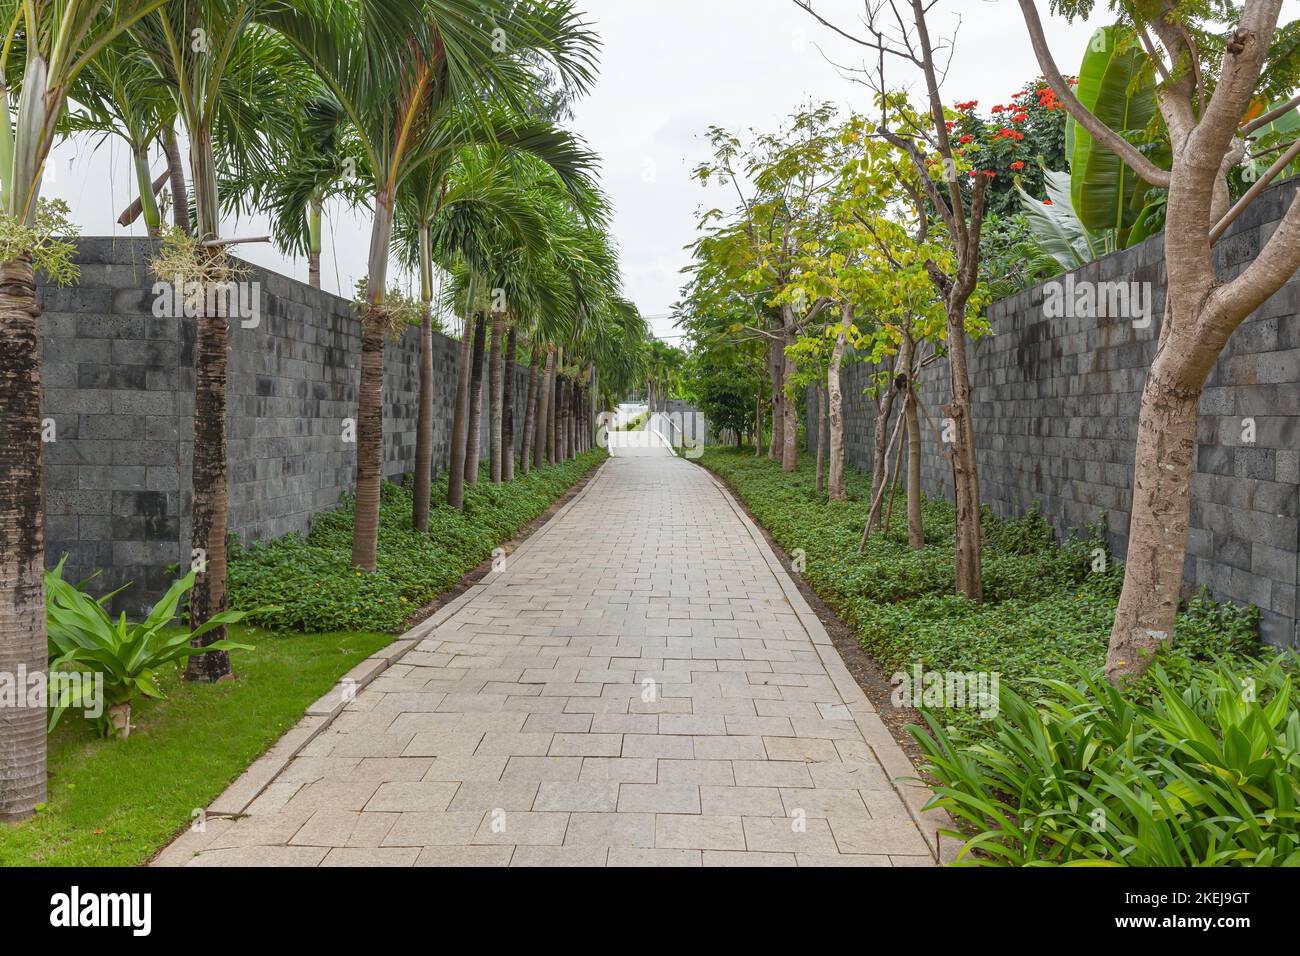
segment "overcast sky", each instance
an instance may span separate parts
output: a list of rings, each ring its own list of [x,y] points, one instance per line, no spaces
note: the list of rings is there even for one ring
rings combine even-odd
[[[860,63],[861,49],[831,33],[788,0],[579,0],[603,40],[600,77],[593,93],[576,105],[574,127],[603,158],[603,182],[615,205],[614,234],[621,251],[627,293],[663,338],[677,334],[666,316],[678,296],[699,209],[729,202],[689,178],[691,169],[709,156],[703,133],[712,123],[739,131],[773,129],[790,112],[811,99],[836,101],[846,109],[866,109],[869,91],[842,76],[832,63]],[[1016,0],[941,0],[931,15],[931,32],[948,38],[961,23],[943,97],[947,103],[975,99],[988,103],[1004,101],[1026,81],[1039,75]],[[127,153],[112,140],[96,150],[85,140],[57,147],[46,195],[67,198],[86,234],[142,234],[141,226],[126,230],[116,224],[117,213],[135,196]],[[365,270],[369,218],[336,208],[330,210],[322,267],[324,287],[348,295]],[[1091,25],[1047,18],[1048,40],[1064,73],[1075,73],[1092,30],[1106,21],[1100,15]],[[305,261],[290,262],[267,246],[243,246],[239,253],[254,261],[305,279]],[[819,0],[818,12],[852,28],[863,0]],[[253,235],[265,231],[255,220],[225,227],[226,235]],[[916,89],[917,78],[898,70],[890,82]],[[1288,0],[1284,22],[1300,13],[1300,0]]]

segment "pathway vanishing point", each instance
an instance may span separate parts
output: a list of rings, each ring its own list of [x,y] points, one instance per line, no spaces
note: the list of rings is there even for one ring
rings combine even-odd
[[[934,825],[917,812],[927,791],[891,780],[915,773],[852,678],[818,621],[753,524],[706,470],[661,450],[639,449],[607,460],[587,487],[495,571],[410,635],[417,642],[328,719],[310,717],[213,805],[203,827],[185,833],[158,858],[158,865],[501,865],[932,865]]]

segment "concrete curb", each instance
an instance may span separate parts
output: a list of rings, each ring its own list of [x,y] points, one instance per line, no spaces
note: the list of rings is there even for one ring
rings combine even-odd
[[[706,472],[752,537],[817,650],[832,681],[848,705],[849,711],[868,745],[886,773],[937,863],[951,862],[959,848],[951,838],[941,838],[940,830],[954,827],[953,822],[945,811],[924,809],[933,794],[919,779],[919,773],[887,728],[841,658],[823,624],[804,598],[788,571],[773,552],[762,532],[736,500],[730,490],[714,473],[705,468]]]

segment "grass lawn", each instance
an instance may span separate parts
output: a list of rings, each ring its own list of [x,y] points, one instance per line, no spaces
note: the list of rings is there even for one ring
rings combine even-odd
[[[128,741],[99,739],[91,722],[69,711],[49,740],[49,802],[29,822],[0,827],[0,865],[128,866],[144,863],[190,821],[193,809],[205,807],[300,718],[307,707],[357,663],[395,639],[392,635],[357,633],[310,635],[272,633],[262,629],[234,628],[232,637],[256,646],[254,650],[232,652],[236,680],[216,685],[191,685],[181,681],[182,666],[169,670],[161,684],[168,699],[135,703],[132,734]]]

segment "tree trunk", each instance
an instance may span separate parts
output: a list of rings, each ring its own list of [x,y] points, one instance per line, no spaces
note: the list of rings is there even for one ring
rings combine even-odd
[[[833,501],[843,501],[847,499],[844,471],[844,429],[841,373],[843,358],[847,345],[847,332],[841,328],[832,352],[827,382],[827,390],[829,394],[829,435],[828,500]]]
[[[433,442],[433,342],[432,319],[432,263],[430,230],[427,223],[422,223],[419,230],[421,285],[423,309],[421,320],[421,342],[414,485],[413,492],[413,527],[421,533],[428,533],[432,476]]]
[[[915,344],[909,332],[904,334],[904,351],[907,357],[903,367],[907,370],[903,410],[907,442],[907,505],[909,548],[920,551],[925,546],[921,505],[921,433],[917,405],[915,374]]]
[[[133,163],[137,177],[137,184],[139,192],[138,202],[150,237],[157,237],[161,235],[162,220],[149,167],[148,146],[133,151]]]
[[[144,213],[144,206],[138,196],[122,211],[117,220],[118,224],[125,227],[134,223]],[[151,184],[154,197],[154,204],[157,209],[157,193],[168,183],[170,176],[170,170],[164,170]]]
[[[529,381],[523,426],[522,443],[520,461],[521,474],[526,477],[532,469],[533,450],[535,443],[539,382],[538,362],[541,354],[536,344],[530,343]]]
[[[782,464],[784,473],[792,473],[797,469],[798,457],[798,404],[794,397],[788,394],[788,389],[783,389],[786,393],[783,399],[783,420],[784,418]],[[797,366],[794,359],[787,354],[785,358],[783,381],[788,383],[794,380],[797,374]],[[787,345],[793,345],[795,340],[794,332],[787,332]]]
[[[956,514],[956,579],[958,592],[976,602],[983,602],[982,563],[982,523],[975,438],[972,414],[971,389],[967,365],[965,323],[966,303],[964,299],[959,303],[950,302],[948,310],[948,340],[952,395],[952,403],[945,408],[945,416],[951,420],[954,429],[953,462]]]
[[[368,573],[376,572],[383,454],[383,374],[386,321],[384,295],[393,213],[392,198],[381,190],[376,196],[367,274],[368,304],[363,323],[361,370],[356,428],[357,474],[355,497],[352,566]]]
[[[921,433],[915,397],[910,395],[904,409],[908,442],[907,493],[909,545],[913,550],[921,550],[925,545],[922,517],[921,496]]]
[[[471,308],[464,317],[453,417],[450,458],[448,476],[448,504],[457,510],[464,509],[465,465],[467,455],[469,404],[474,320]]]
[[[514,480],[516,467],[515,434],[515,410],[517,338],[517,327],[512,324],[508,333],[505,358],[502,410],[503,479],[508,482]]]
[[[555,354],[552,348],[547,346],[545,362],[542,372],[536,417],[536,440],[534,452],[534,467],[539,469],[548,461],[547,454],[548,436],[549,438],[551,396],[554,372]]]
[[[319,197],[313,197],[310,202],[308,214],[309,250],[308,254],[309,264],[309,283],[311,287],[317,289],[321,289],[321,266],[323,205]],[[424,237],[427,233],[428,225],[421,225],[422,242],[428,241]]]
[[[189,596],[189,622],[192,630],[227,609],[227,536],[228,516],[226,435],[227,403],[226,393],[229,322],[219,296],[214,298],[215,309],[199,307],[195,353],[195,413],[192,464],[192,520],[191,543],[196,582]],[[187,680],[212,682],[231,676],[230,656],[224,651],[215,651],[188,659],[185,676]],[[195,646],[203,646],[225,638],[225,628],[218,628],[197,639]]]
[[[558,382],[557,406],[558,410],[556,457],[558,464],[568,460],[569,424],[572,396],[571,384],[566,378],[561,378]]]
[[[0,264],[0,416],[0,673],[15,675],[22,669],[30,676],[47,672],[47,639],[43,581],[45,538],[45,511],[42,418],[41,345],[38,326],[41,307],[37,304],[31,258],[26,256]],[[25,694],[19,693],[13,707],[6,708],[0,721],[0,823],[19,821],[30,817],[47,796],[46,745],[47,714],[44,708],[28,706]]]
[[[576,380],[570,384],[570,411],[568,419],[569,426],[568,447],[570,459],[576,458],[578,453],[578,428],[579,406],[581,391]]]
[[[174,128],[170,123],[163,131],[163,145],[168,163],[173,210],[173,221],[175,227],[188,234],[191,229],[191,221],[189,211],[189,201],[186,185],[184,168]]]
[[[814,421],[816,429],[816,448],[815,487],[818,494],[824,492],[825,482],[826,442],[823,424],[828,417],[828,413],[822,387],[815,385],[811,391],[810,400],[815,402],[814,411]]]
[[[559,373],[559,367],[562,363],[562,353],[557,352],[556,361],[551,371],[550,406],[547,417],[547,460],[549,464],[554,465],[558,463],[557,434],[557,417],[559,409],[559,392],[562,382]]]
[[[196,318],[194,427],[192,460],[191,563],[197,562],[196,582],[189,596],[189,619],[192,630],[227,609],[227,535],[228,513],[226,428],[227,424],[227,375],[229,328],[226,305],[221,296],[211,296],[213,308],[209,308],[206,295]],[[217,177],[211,139],[201,131],[193,136],[190,157],[199,220],[197,232],[200,239],[216,239],[218,229]],[[188,659],[185,674],[187,680],[212,682],[232,676],[228,652],[210,652]],[[197,648],[226,638],[225,627],[214,629],[192,643]],[[225,253],[213,251],[208,255],[221,257]]]
[[[871,496],[873,501],[877,498],[885,481],[887,465],[888,428],[893,406],[895,390],[894,383],[892,380],[887,386],[880,400],[875,428],[873,456],[873,470]],[[873,532],[879,528],[878,515],[868,522],[868,531]]]
[[[489,448],[490,478],[493,484],[502,484],[504,471],[503,460],[503,437],[504,415],[503,411],[504,389],[504,316],[499,313],[493,313],[491,325],[491,336],[489,352]]]
[[[768,454],[770,459],[777,460],[781,458],[784,445],[784,393],[783,388],[784,366],[783,350],[780,343],[773,341],[769,348],[769,373],[771,384],[772,431]]]
[[[472,487],[477,484],[480,471],[481,457],[482,401],[487,329],[485,316],[480,315],[476,317],[471,373],[469,404],[467,449],[464,472],[466,485]]]
[[[1158,651],[1170,644],[1182,585],[1196,447],[1196,432],[1201,390],[1178,385],[1181,376],[1172,374],[1163,349],[1151,370],[1143,394],[1135,459],[1134,490],[1124,582],[1113,628],[1106,665],[1106,676],[1113,682],[1143,674]]]
[[[754,456],[759,459],[762,455],[763,411],[763,407],[761,390],[761,386],[756,389],[753,438],[754,448]]]

